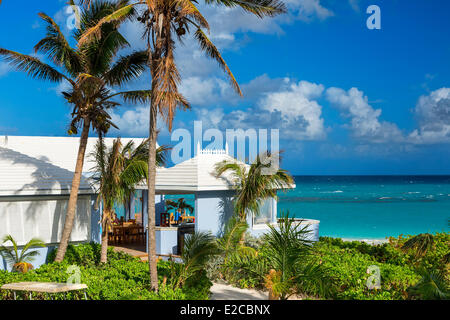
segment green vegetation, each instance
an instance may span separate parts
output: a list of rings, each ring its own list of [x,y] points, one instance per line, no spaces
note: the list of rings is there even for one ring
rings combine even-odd
[[[125,204],[135,190],[135,186],[140,182],[148,178],[148,166],[147,162],[148,152],[148,140],[144,140],[137,148],[132,140],[123,146],[120,138],[115,139],[111,147],[107,148],[104,142],[102,135],[100,135],[94,150],[90,155],[95,165],[91,170],[93,174],[93,180],[97,183],[93,185],[97,188],[97,206],[102,202],[102,238],[101,263],[107,262],[108,233],[112,226],[114,211],[115,204]],[[160,146],[157,151],[157,166],[164,165],[165,154],[168,149],[166,146]]]
[[[314,277],[308,277],[305,283],[298,282],[297,293],[304,297],[315,298],[382,300],[417,299],[449,299],[449,263],[448,259],[450,239],[449,233],[437,233],[426,237],[428,244],[433,238],[433,246],[418,255],[414,248],[403,247],[405,243],[415,241],[413,236],[409,236],[389,239],[389,243],[378,245],[372,245],[358,241],[346,242],[340,239],[323,237],[313,245],[308,256],[304,261],[318,261],[323,279],[329,279],[324,283],[331,291],[320,292],[320,282],[314,282]],[[272,241],[256,240],[246,235],[246,246],[255,248],[256,254],[252,257],[236,254],[226,261],[212,260],[207,272],[214,279],[219,279],[243,288],[265,288],[273,280],[280,283],[282,272],[273,266],[285,257],[289,260],[296,257],[289,257],[288,246],[277,246],[270,243],[277,240],[281,244],[282,238],[274,238],[272,233]],[[368,271],[369,266],[377,266],[380,271],[380,289],[368,289],[367,280],[371,275]],[[223,263],[222,269],[228,272],[214,272],[215,265]],[[266,274],[265,278],[260,275]]]
[[[282,299],[295,295],[310,299],[402,300],[407,299],[449,299],[449,263],[448,259],[450,238],[449,233],[438,233],[426,236],[427,242],[432,238],[433,246],[418,256],[415,248],[405,249],[404,243],[420,240],[411,236],[392,238],[386,244],[372,245],[356,241],[346,243],[340,239],[323,237],[315,244],[305,239],[306,232],[287,218],[281,221],[279,230],[273,228],[263,239],[255,239],[247,235],[245,244],[240,243],[241,235],[246,231],[246,225],[234,218],[222,238],[215,240],[210,234],[202,233],[187,237],[181,261],[158,261],[158,279],[160,289],[157,293],[151,290],[147,265],[139,260],[123,253],[108,250],[108,263],[100,264],[101,246],[97,244],[70,245],[61,264],[53,263],[57,251],[52,251],[47,258],[49,263],[26,273],[0,271],[0,284],[23,281],[66,282],[70,275],[67,271],[69,266],[77,264],[81,272],[81,282],[88,285],[88,299],[118,300],[123,299],[188,299],[199,300],[208,299],[213,281],[224,281],[242,288],[269,289],[273,298]],[[368,289],[367,282],[372,273],[368,273],[369,266],[378,266],[380,273],[380,288]],[[0,299],[12,299],[11,292],[1,291]],[[67,299],[82,299],[79,293],[70,293]],[[35,294],[32,299],[49,299],[49,296]],[[63,299],[63,295],[56,295],[56,299]]]
[[[77,198],[84,164],[84,160],[90,129],[102,135],[106,134],[111,127],[118,128],[113,122],[109,113],[123,102],[135,104],[149,102],[150,92],[146,90],[120,91],[121,87],[140,77],[147,67],[148,55],[147,50],[133,51],[130,44],[119,31],[121,23],[125,20],[104,23],[96,39],[87,44],[81,44],[80,40],[91,26],[105,19],[110,13],[120,10],[129,5],[129,0],[121,1],[92,1],[91,6],[83,6],[80,12],[80,25],[73,33],[71,39],[66,38],[57,23],[49,16],[44,13],[38,13],[46,25],[47,31],[45,37],[38,42],[34,48],[35,53],[41,54],[44,59],[39,56],[26,55],[0,47],[0,56],[12,67],[18,71],[24,72],[31,78],[57,83],[66,83],[68,88],[61,92],[64,98],[72,108],[71,117],[68,133],[73,134],[81,133],[76,163],[63,231],[58,249],[57,261],[62,261],[69,241],[76,213]],[[119,56],[118,52],[126,47],[130,51],[127,55]],[[136,12],[132,10],[127,12],[126,18],[131,19]],[[51,61],[50,65],[44,62]]]
[[[145,299],[156,300],[209,299],[209,290],[212,284],[203,272],[195,272],[188,277],[182,286],[174,287],[164,284],[170,282],[174,274],[171,262],[159,260],[158,265],[158,271],[160,286],[160,291],[156,293],[150,290],[150,282],[148,276],[148,265],[135,258],[123,253],[115,252],[110,248],[108,252],[108,261],[105,265],[100,263],[101,246],[97,244],[84,244],[75,246],[69,245],[63,263],[50,263],[24,274],[0,271],[0,285],[7,283],[26,281],[57,282],[65,283],[71,274],[67,273],[67,268],[71,265],[77,265],[81,272],[81,282],[88,285],[87,295],[88,299],[99,300],[134,300]],[[12,293],[5,291],[0,291],[0,299],[12,299]],[[67,299],[82,299],[82,295],[78,293],[71,293],[67,295]],[[48,299],[51,297],[41,294],[34,294],[32,299]],[[53,251],[48,258],[48,262],[53,260],[57,252]],[[63,295],[55,295],[55,299],[64,299]]]
[[[209,57],[217,61],[219,65],[228,76],[232,86],[238,94],[242,95],[239,85],[220,52],[207,35],[210,30],[209,24],[198,8],[196,1],[172,1],[158,0],[150,1],[140,0],[124,6],[106,16],[90,27],[80,40],[82,45],[87,45],[103,36],[101,32],[105,24],[116,23],[126,20],[135,9],[140,13],[136,20],[142,23],[144,32],[142,37],[148,53],[148,64],[151,76],[149,96],[150,100],[149,152],[148,207],[148,235],[149,267],[152,289],[158,292],[158,279],[156,262],[155,229],[155,187],[156,175],[155,158],[158,114],[164,121],[171,132],[176,111],[180,108],[184,110],[190,109],[190,104],[177,89],[181,79],[177,64],[174,58],[176,50],[177,42],[192,41],[198,43],[201,50]],[[230,8],[240,7],[246,12],[261,18],[266,16],[273,17],[286,11],[285,4],[276,0],[248,0],[244,1],[230,0],[205,1],[205,5],[224,6]],[[83,3],[87,6],[93,1],[87,0]]]

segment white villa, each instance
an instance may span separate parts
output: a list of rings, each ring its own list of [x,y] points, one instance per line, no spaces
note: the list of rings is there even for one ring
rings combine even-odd
[[[5,136],[0,138],[0,239],[10,233],[21,246],[34,237],[40,238],[48,245],[40,250],[40,254],[34,262],[35,267],[45,263],[48,252],[56,246],[60,240],[78,149],[79,138],[65,137],[39,137]],[[204,150],[197,148],[196,154],[193,158],[169,168],[157,168],[156,185],[156,223],[160,225],[161,213],[165,212],[165,197],[169,195],[189,195],[195,202],[194,210],[195,222],[184,226],[157,226],[156,243],[158,254],[177,254],[180,238],[185,233],[208,231],[219,237],[224,225],[233,211],[232,199],[234,194],[233,186],[226,175],[217,179],[213,174],[215,164],[224,160],[233,160],[226,150]],[[97,142],[97,138],[89,138],[84,166],[83,178],[80,186],[76,217],[71,239],[72,243],[89,242],[101,242],[100,212],[94,208],[96,194],[89,181],[90,169],[94,166],[88,157]],[[248,217],[249,231],[252,235],[259,236],[268,230],[267,224],[277,224],[277,201],[269,198],[263,206],[258,217]],[[147,221],[147,189],[145,184],[138,186],[127,208],[122,208],[124,219],[139,217],[145,229]],[[317,241],[319,234],[319,221],[306,219],[303,223],[311,230],[312,239]],[[138,144],[144,139],[122,139],[124,143],[133,140]],[[6,264],[0,256],[0,269],[7,269]],[[113,138],[106,138],[106,144],[112,144]]]

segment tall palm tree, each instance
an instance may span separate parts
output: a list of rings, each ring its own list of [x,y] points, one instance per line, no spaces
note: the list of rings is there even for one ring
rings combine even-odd
[[[91,156],[95,160],[95,165],[91,170],[94,174],[93,179],[98,190],[97,205],[102,204],[102,232],[101,255],[101,263],[107,263],[108,232],[111,227],[115,204],[124,204],[134,192],[137,184],[147,178],[148,174],[148,166],[147,162],[148,154],[148,140],[143,141],[137,148],[132,140],[124,146],[120,138],[114,140],[112,146],[108,149],[105,145],[103,138],[100,137]],[[164,145],[157,150],[161,160],[156,165],[163,166],[164,153],[168,150]]]
[[[215,165],[216,177],[220,177],[223,174],[229,172],[236,191],[236,195],[234,200],[235,204],[235,212],[242,221],[246,221],[249,213],[255,216],[259,215],[261,206],[266,199],[273,198],[277,199],[277,190],[288,188],[294,183],[292,176],[286,170],[279,168],[273,172],[264,169],[270,169],[271,164],[263,160],[266,156],[263,154],[256,158],[249,168],[245,165],[236,161],[230,161],[226,160]]]
[[[189,108],[188,102],[178,91],[180,76],[174,59],[174,55],[177,39],[181,42],[192,34],[203,51],[210,57],[215,59],[228,76],[232,86],[238,94],[243,95],[234,76],[217,48],[208,37],[204,30],[209,31],[209,25],[196,6],[198,0],[137,0],[136,2],[120,9],[110,15],[105,17],[94,27],[87,31],[81,41],[83,43],[93,41],[101,37],[101,26],[111,21],[121,21],[132,11],[135,6],[142,6],[144,10],[143,14],[136,19],[144,24],[149,66],[151,75],[151,88],[149,134],[150,143],[148,191],[148,219],[149,235],[148,239],[150,276],[152,289],[158,291],[158,283],[156,261],[155,226],[155,177],[156,173],[155,162],[157,117],[159,113],[165,121],[170,131],[171,130],[176,108]],[[285,5],[279,0],[205,0],[206,5],[221,5],[232,8],[239,7],[245,11],[261,18],[274,16],[285,11]]]
[[[70,89],[62,93],[67,102],[73,106],[72,119],[68,134],[78,134],[78,128],[82,128],[75,170],[73,178],[64,226],[55,261],[61,262],[65,254],[73,226],[80,183],[89,133],[91,128],[104,134],[113,124],[107,110],[120,105],[112,100],[113,97],[119,97],[128,102],[139,102],[144,103],[149,101],[150,94],[148,90],[128,91],[113,93],[110,88],[114,86],[120,86],[142,74],[146,67],[148,56],[146,51],[137,51],[125,56],[120,57],[116,60],[117,51],[130,45],[118,31],[121,21],[114,21],[104,24],[99,31],[102,37],[87,44],[81,44],[79,41],[87,30],[105,17],[118,10],[129,5],[129,0],[121,0],[116,2],[106,1],[95,1],[85,6],[80,15],[80,29],[75,31],[73,36],[77,46],[72,48],[59,27],[52,18],[43,13],[38,14],[45,22],[47,26],[47,35],[34,47],[35,52],[44,54],[55,66],[46,63],[35,57],[0,48],[0,55],[19,71],[25,72],[33,78],[59,83],[65,81],[69,84]],[[132,9],[123,19],[129,18],[135,13]]]

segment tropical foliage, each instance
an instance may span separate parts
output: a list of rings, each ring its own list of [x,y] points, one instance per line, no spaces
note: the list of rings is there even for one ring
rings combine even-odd
[[[230,266],[230,261],[235,261],[250,258],[255,258],[258,252],[253,248],[242,243],[241,240],[248,228],[247,222],[240,220],[237,216],[233,216],[226,224],[223,235],[217,239],[217,243],[221,256],[221,266],[217,269],[226,277],[230,277],[234,271]]]
[[[39,239],[35,238],[32,239],[26,243],[19,253],[19,249],[16,240],[10,235],[8,235],[3,238],[3,243],[0,247],[0,254],[4,259],[9,266],[11,266],[13,272],[27,273],[29,270],[33,269],[33,265],[31,263],[38,254],[39,256],[39,251],[30,249],[37,247],[45,247],[44,242]],[[11,246],[4,246],[10,241]]]
[[[448,291],[450,265],[447,259],[449,252],[450,235],[446,233],[433,233],[434,245],[433,250],[429,250],[418,260],[414,252],[403,252],[402,245],[414,236],[401,236],[397,238],[391,238],[388,243],[373,245],[358,241],[349,242],[336,238],[323,237],[317,242],[312,244],[310,251],[310,261],[316,261],[320,266],[322,275],[334,284],[332,291],[325,295],[320,290],[320,282],[315,281],[298,287],[299,294],[305,298],[321,298],[371,300],[435,299],[449,298],[444,294]],[[208,274],[211,278],[225,281],[239,287],[248,288],[275,288],[276,291],[284,288],[280,270],[270,267],[270,262],[274,256],[273,249],[269,249],[266,239],[257,240],[247,235],[245,241],[245,245],[256,249],[257,254],[251,258],[235,255],[225,263],[223,259],[211,261],[207,269]],[[380,269],[380,288],[369,289],[367,282],[371,275],[368,271],[372,265]],[[274,255],[279,257],[287,255],[289,249],[284,249],[286,253]],[[226,268],[229,272],[218,272],[214,270]],[[321,282],[328,286],[327,282]]]
[[[177,89],[180,82],[180,74],[174,59],[176,44],[188,39],[195,39],[206,55],[214,59],[225,72],[229,78],[232,86],[238,94],[243,95],[233,74],[213,42],[208,38],[209,24],[196,6],[198,1],[184,0],[175,0],[171,1],[161,0],[140,0],[122,7],[109,15],[102,18],[97,25],[91,27],[83,36],[80,42],[84,44],[97,41],[103,36],[101,32],[103,25],[115,21],[122,21],[131,14],[136,6],[142,7],[143,13],[136,19],[144,25],[144,37],[147,47],[149,65],[151,77],[150,117],[149,136],[150,140],[148,194],[149,203],[148,208],[148,219],[149,234],[148,239],[150,276],[153,289],[158,290],[156,263],[155,228],[155,180],[156,170],[154,165],[156,144],[157,117],[158,113],[165,121],[170,131],[177,108],[187,109],[190,107],[188,102]],[[238,7],[260,18],[267,16],[272,17],[285,11],[285,5],[277,0],[205,0],[206,5],[221,5],[227,7]],[[88,3],[92,1],[83,1]]]
[[[168,283],[174,288],[180,288],[187,282],[204,274],[205,267],[209,260],[219,253],[214,237],[210,233],[198,232],[198,233],[187,235],[184,242],[184,246],[181,255],[182,263],[176,262],[172,259],[170,264],[171,270],[171,281]]]
[[[280,168],[272,169],[272,160],[277,158],[277,162],[280,163],[282,157],[278,154],[271,155],[268,153],[259,155],[249,167],[236,161],[224,161],[217,164],[215,168],[217,178],[229,172],[229,178],[232,182],[236,191],[236,195],[234,200],[234,204],[236,213],[243,221],[247,219],[247,214],[250,213],[256,216],[259,214],[263,201],[269,198],[277,199],[277,190],[287,188],[295,182],[286,170]]]
[[[101,262],[105,263],[107,259],[108,233],[112,226],[112,222],[114,214],[114,206],[117,204],[123,204],[127,202],[134,191],[137,184],[147,179],[148,173],[147,159],[148,155],[148,140],[144,140],[140,145],[136,147],[134,142],[130,141],[124,146],[120,138],[114,140],[112,145],[108,150],[102,137],[100,137],[91,156],[94,161],[95,165],[92,169],[94,185],[98,190],[97,205],[102,204],[102,239]],[[163,146],[158,149],[160,156],[158,165],[162,165],[165,158],[164,154],[168,148]]]
[[[97,244],[83,244],[78,246],[69,245],[64,261],[60,263],[51,263],[57,254],[53,251],[49,256],[49,263],[31,271],[26,274],[12,273],[0,270],[0,286],[6,283],[29,281],[52,282],[66,283],[71,274],[67,273],[67,268],[74,264],[80,266],[81,282],[87,284],[87,299],[92,300],[197,300],[209,299],[211,283],[203,273],[198,274],[184,283],[180,288],[162,287],[158,294],[150,290],[147,264],[124,253],[116,252],[109,248],[107,264],[100,263],[101,246]],[[55,294],[49,295],[37,293],[33,293],[32,300],[62,300],[66,299],[73,300],[84,299],[82,293],[72,292],[65,294]],[[158,261],[159,284],[163,284],[165,277],[167,282],[171,282],[171,263],[166,261]],[[0,290],[0,300],[14,299],[11,291]],[[18,294],[18,298],[26,299],[29,297]]]
[[[420,299],[431,300],[445,300],[450,299],[450,287],[448,279],[446,279],[443,273],[436,270],[430,270],[422,269],[417,272],[422,276],[418,283],[408,289],[409,294],[414,297],[419,297]]]
[[[112,13],[129,6],[129,0],[118,1],[90,1],[89,5],[84,6],[80,14],[80,28],[75,30],[72,38],[76,44],[73,48],[58,26],[52,18],[44,13],[38,13],[47,26],[47,35],[34,46],[36,53],[43,54],[52,64],[48,64],[36,57],[1,48],[0,53],[9,64],[19,71],[25,72],[32,78],[53,82],[67,84],[68,89],[62,92],[65,99],[73,107],[71,115],[72,119],[69,126],[68,134],[78,134],[78,128],[82,128],[79,148],[66,217],[60,244],[58,250],[57,261],[62,261],[68,244],[74,221],[79,187],[83,168],[85,152],[90,129],[96,130],[98,133],[105,134],[111,126],[115,128],[108,111],[120,104],[112,98],[119,98],[132,103],[149,101],[150,91],[142,90],[119,92],[114,92],[111,87],[120,86],[140,76],[147,66],[148,56],[147,51],[136,51],[121,57],[117,57],[118,50],[129,47],[129,44],[119,31],[120,24],[124,21],[133,17],[135,10],[129,10],[121,19],[102,24],[98,31],[101,36],[87,44],[82,44],[80,40],[89,29]]]

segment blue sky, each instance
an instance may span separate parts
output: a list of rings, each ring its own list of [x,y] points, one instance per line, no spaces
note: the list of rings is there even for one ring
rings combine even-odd
[[[287,0],[288,14],[271,19],[258,20],[237,10],[199,6],[211,24],[211,35],[242,87],[245,98],[236,97],[219,68],[201,53],[191,40],[178,47],[176,59],[182,73],[181,91],[192,103],[192,111],[178,113],[173,128],[192,129],[194,120],[202,120],[204,128],[235,129],[280,129],[280,147],[285,150],[283,166],[295,174],[450,174],[449,158],[450,154],[450,22],[448,18],[450,2],[418,0],[405,1],[355,0]],[[19,135],[65,135],[69,118],[69,107],[58,92],[65,85],[43,83],[11,70],[0,60],[0,134]],[[44,11],[64,27],[66,23],[65,1],[29,2],[25,8],[20,2],[4,0],[0,7],[0,29],[8,31],[0,36],[0,47],[31,54],[33,46],[45,35],[45,28],[36,13]],[[146,136],[149,111],[146,106],[124,106],[114,111],[113,118],[122,130],[111,132],[110,136]],[[381,30],[369,30],[366,26],[366,8],[373,3],[381,8]],[[128,23],[122,30],[133,46],[142,46],[139,27]],[[131,84],[126,88],[148,88],[148,74]],[[170,144],[170,134],[161,126],[160,142]]]

